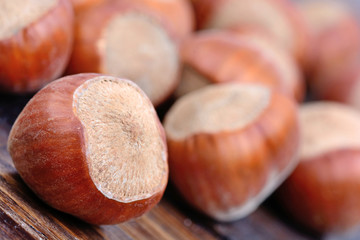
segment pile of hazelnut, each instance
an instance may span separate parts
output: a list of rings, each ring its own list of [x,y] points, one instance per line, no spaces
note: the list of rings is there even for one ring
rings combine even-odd
[[[157,204],[164,193],[169,178],[188,204],[217,221],[234,221],[245,217],[257,209],[260,204],[272,194],[278,203],[297,222],[320,233],[349,231],[360,225],[360,27],[355,16],[342,1],[235,0],[13,0],[0,2],[0,92],[14,94],[36,93],[17,118],[9,135],[8,150],[21,177],[38,196],[51,206],[93,224],[115,224],[140,216]],[[162,123],[158,116],[160,107],[167,110]]]

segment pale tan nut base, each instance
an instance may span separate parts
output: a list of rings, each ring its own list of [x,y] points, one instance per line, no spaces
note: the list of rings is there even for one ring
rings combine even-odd
[[[152,102],[156,105],[164,100],[174,89],[177,84],[178,79],[179,63],[177,50],[177,46],[170,38],[163,27],[154,20],[147,16],[135,13],[128,13],[114,16],[105,29],[102,41],[102,50],[104,53],[103,72],[112,75],[132,80],[145,92]]]

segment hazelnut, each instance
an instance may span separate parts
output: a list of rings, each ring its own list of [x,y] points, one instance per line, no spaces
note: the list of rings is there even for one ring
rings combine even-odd
[[[253,211],[277,188],[296,166],[297,162],[296,154],[298,149],[298,130],[297,107],[294,101],[279,94],[262,85],[229,83],[220,85],[211,85],[188,94],[177,100],[165,117],[164,125],[167,136],[169,155],[169,163],[171,180],[188,203],[213,218],[220,221],[231,221],[244,217]]]
[[[299,157],[300,163],[293,173],[279,189],[278,196],[281,206],[285,209],[301,224],[319,232],[342,232],[360,224],[360,137],[360,114],[352,108],[340,104],[329,102],[317,102],[304,105],[300,109],[300,122],[301,136]]]
[[[158,105],[166,99],[173,92],[177,85],[179,80],[179,61],[177,45],[160,22],[154,17],[127,4],[122,4],[112,1],[83,10],[77,17],[75,32],[75,37],[74,50],[69,64],[68,71],[70,73],[93,72],[107,74],[132,80],[147,94],[154,105]]]
[[[72,48],[73,38],[73,10],[71,4],[68,0],[13,0],[9,1],[1,1],[0,8],[0,90],[13,93],[25,93],[34,92],[38,90],[46,84],[60,76],[63,72],[68,62]]]
[[[184,70],[180,84],[174,94],[178,97],[197,89],[212,83],[247,82],[260,83],[277,90],[286,95],[299,101],[303,100],[304,90],[304,81],[300,70],[292,58],[288,53],[279,48],[264,36],[257,32],[246,32],[241,34],[228,31],[212,30],[201,31],[189,38],[183,43],[181,51]]]
[[[152,208],[161,198],[165,189],[168,177],[167,154],[165,135],[161,124],[151,103],[146,96],[135,84],[130,81],[108,76],[93,74],[80,74],[62,78],[49,84],[35,95],[25,107],[18,117],[11,130],[8,142],[8,149],[17,170],[24,181],[41,199],[51,206],[61,211],[68,213],[93,224],[113,224],[125,221],[141,215]]]
[[[309,37],[303,20],[296,8],[292,5],[290,1],[274,0],[225,0],[219,1],[197,0],[192,0],[194,7],[197,21],[199,29],[208,28],[225,28],[239,26],[251,26],[263,29],[269,33],[279,44],[297,59],[301,66],[305,66],[308,53],[308,45]]]

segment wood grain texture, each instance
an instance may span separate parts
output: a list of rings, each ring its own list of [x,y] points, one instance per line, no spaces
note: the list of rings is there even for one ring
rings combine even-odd
[[[232,223],[218,223],[204,216],[188,206],[178,194],[170,183],[160,204],[148,213],[137,219],[123,224],[96,226],[88,224],[71,216],[53,209],[44,203],[27,187],[18,174],[6,149],[6,144],[9,131],[14,120],[30,97],[20,97],[0,95],[0,239],[126,239],[187,239],[191,240],[202,239],[225,239],[278,240],[287,239],[296,240],[317,239],[321,237],[306,232],[297,226],[281,213],[281,207],[275,205],[271,200],[262,205],[258,210],[246,218]],[[360,239],[360,234],[353,234],[349,236],[323,236],[322,239]]]

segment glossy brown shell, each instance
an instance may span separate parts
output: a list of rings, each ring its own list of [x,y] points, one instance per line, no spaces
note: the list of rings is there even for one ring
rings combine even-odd
[[[60,76],[63,72],[68,62],[72,48],[73,38],[73,10],[69,0],[59,0],[57,5],[38,20],[32,23],[11,37],[6,39],[0,40],[0,89],[7,92],[20,93],[34,92],[38,90],[46,84]]]
[[[279,190],[277,195],[282,205],[298,222],[307,227],[318,232],[343,232],[360,223],[360,160],[360,149],[337,149],[330,152],[301,161],[299,165],[293,173]]]

